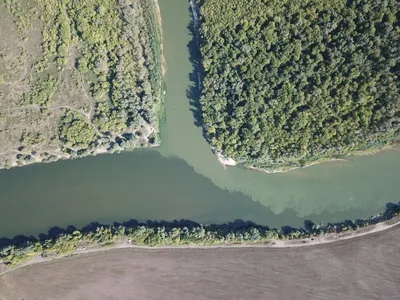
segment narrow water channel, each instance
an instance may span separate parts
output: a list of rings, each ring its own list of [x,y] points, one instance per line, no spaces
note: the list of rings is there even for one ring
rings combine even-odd
[[[400,149],[396,148],[370,156],[352,158],[345,162],[333,162],[281,174],[269,174],[233,167],[223,168],[212,153],[195,118],[196,107],[191,99],[195,88],[190,75],[193,71],[190,52],[188,47],[192,40],[189,26],[191,21],[189,0],[160,0],[163,23],[165,56],[167,64],[165,120],[162,125],[162,147],[151,150],[139,150],[128,153],[92,157],[49,164],[41,164],[0,171],[0,236],[28,235],[43,232],[54,226],[64,227],[68,225],[82,226],[94,221],[106,223],[134,218],[140,220],[169,220],[185,218],[201,222],[228,222],[238,218],[276,227],[285,225],[300,226],[306,218],[317,222],[325,222],[366,217],[382,211],[387,202],[398,202],[400,170]]]

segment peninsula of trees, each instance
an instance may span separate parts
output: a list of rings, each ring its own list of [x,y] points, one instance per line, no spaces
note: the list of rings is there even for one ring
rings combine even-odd
[[[161,26],[156,2],[152,0],[5,0],[0,2],[0,128],[0,167],[7,167],[41,161],[48,161],[64,158],[150,146],[158,144],[159,118],[162,99]]]
[[[208,138],[217,151],[245,165],[271,169],[302,166],[315,161],[383,147],[399,139],[400,127],[400,7],[397,0],[301,0],[297,1],[281,0],[197,0],[200,16],[198,33],[202,56],[200,73],[202,78],[201,94],[202,118]]]

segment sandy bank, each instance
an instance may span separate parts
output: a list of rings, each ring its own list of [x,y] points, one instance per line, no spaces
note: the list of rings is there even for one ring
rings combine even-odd
[[[259,167],[249,166],[245,166],[245,168],[262,172],[270,174],[277,173],[284,173],[299,169],[301,169],[321,164],[325,163],[336,162],[347,162],[350,160],[343,158],[330,158],[326,159],[323,159],[315,161],[303,166],[295,167],[283,167],[275,169],[264,169]],[[395,146],[398,145],[398,141],[392,145],[389,145],[379,149],[374,149],[363,151],[357,151],[347,155],[348,158],[353,157],[374,155],[383,151],[394,149]],[[216,154],[220,163],[226,166],[234,166],[239,164],[233,159],[225,156],[220,152],[215,151]]]
[[[216,155],[218,160],[222,165],[227,166],[233,166],[237,165],[237,162],[231,158],[226,157],[219,152],[216,152]]]

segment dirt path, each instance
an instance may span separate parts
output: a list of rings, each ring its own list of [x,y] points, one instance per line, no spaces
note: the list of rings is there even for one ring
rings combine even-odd
[[[99,137],[103,137],[104,136],[97,128],[92,121],[91,116],[93,108],[92,107],[92,103],[90,99],[88,99],[88,100],[90,104],[90,111],[87,113],[72,107],[68,105],[60,105],[44,107],[37,105],[33,105],[21,107],[10,108],[1,110],[0,113],[9,111],[28,110],[32,109],[33,110],[40,110],[44,109],[53,110],[64,109],[68,109],[77,113],[80,114],[85,117],[96,132],[96,133]]]

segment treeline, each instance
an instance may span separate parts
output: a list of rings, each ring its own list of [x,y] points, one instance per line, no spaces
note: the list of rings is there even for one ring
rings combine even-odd
[[[202,59],[203,77],[201,102],[204,126],[212,144],[226,155],[244,164],[268,168],[287,166],[300,166],[319,159],[343,155],[356,151],[382,147],[398,139],[400,131],[400,7],[397,0],[376,1],[372,0],[301,0],[297,1],[281,0],[197,0],[200,11],[200,39]]]
[[[249,243],[272,243],[276,240],[289,240],[310,238],[359,229],[363,227],[392,219],[400,215],[400,201],[399,204],[389,203],[385,212],[379,215],[364,219],[354,221],[347,221],[322,225],[315,224],[306,220],[304,228],[281,227],[283,229],[271,229],[267,227],[240,220],[228,224],[216,225],[204,225],[185,220],[169,222],[154,222],[150,221],[143,223],[133,220],[122,224],[104,225],[93,223],[79,230],[71,225],[66,229],[52,228],[47,235],[41,234],[38,238],[32,237],[18,236],[13,239],[0,239],[0,261],[8,267],[12,267],[37,255],[48,256],[72,253],[76,250],[91,247],[107,247],[122,241],[129,241],[132,245],[143,246],[152,246],[207,245],[223,245]]]

